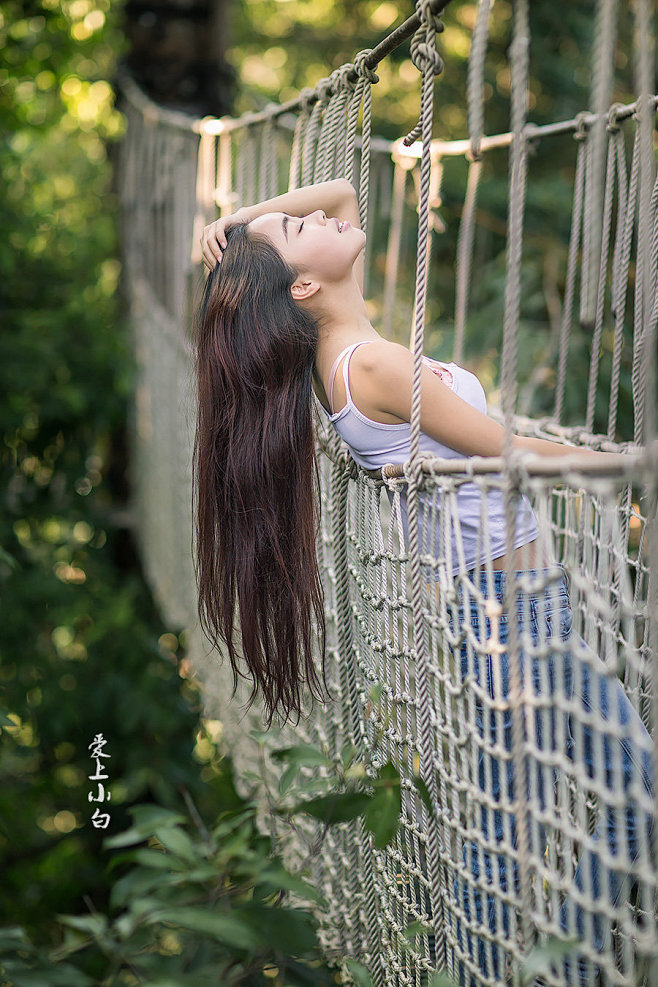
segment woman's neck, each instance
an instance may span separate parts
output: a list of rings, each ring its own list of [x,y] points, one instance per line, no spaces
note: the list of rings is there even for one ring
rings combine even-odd
[[[380,339],[380,335],[372,326],[367,308],[358,284],[354,281],[333,286],[324,286],[320,301],[321,307],[317,313],[320,328],[318,346],[318,359],[320,363],[325,356],[335,355],[342,349],[355,342],[366,339]]]

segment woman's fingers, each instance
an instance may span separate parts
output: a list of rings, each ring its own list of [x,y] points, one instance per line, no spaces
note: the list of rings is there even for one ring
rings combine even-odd
[[[210,224],[204,228],[201,238],[201,242],[203,258],[205,264],[211,271],[216,263],[222,259],[222,252],[226,245],[225,230],[227,219],[220,219]]]
[[[211,271],[217,262],[221,262],[223,250],[227,247],[226,230],[232,225],[244,221],[237,213],[221,218],[208,225],[204,228],[201,240],[202,251],[204,262]]]

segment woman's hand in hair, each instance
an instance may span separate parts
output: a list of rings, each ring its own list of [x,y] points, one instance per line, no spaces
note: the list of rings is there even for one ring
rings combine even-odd
[[[204,264],[211,272],[214,268],[216,263],[222,261],[223,250],[227,247],[226,232],[230,226],[248,222],[250,217],[246,214],[246,210],[240,209],[237,212],[220,218],[204,228],[201,238],[202,251]]]

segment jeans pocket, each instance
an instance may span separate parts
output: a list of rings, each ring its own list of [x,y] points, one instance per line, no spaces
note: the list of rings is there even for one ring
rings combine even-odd
[[[547,640],[555,639],[556,636],[563,641],[569,638],[573,625],[573,615],[568,601],[563,604],[561,600],[559,606],[554,609],[546,611],[544,618],[546,626],[546,632]]]

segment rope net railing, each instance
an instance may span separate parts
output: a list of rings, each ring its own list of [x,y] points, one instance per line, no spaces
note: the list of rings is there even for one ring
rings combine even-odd
[[[289,103],[236,119],[196,120],[153,106],[127,78],[121,86],[128,126],[120,164],[125,274],[138,368],[132,440],[132,476],[138,538],[147,574],[168,621],[187,629],[189,653],[204,686],[208,714],[221,720],[226,744],[244,778],[257,758],[249,727],[263,727],[257,706],[244,715],[242,684],[232,700],[232,675],[199,633],[191,551],[192,513],[191,464],[194,421],[189,332],[200,281],[199,232],[218,215],[305,184],[346,176],[358,190],[362,228],[367,231],[366,293],[381,332],[409,342],[415,356],[410,459],[372,474],[358,467],[325,419],[318,416],[322,512],[318,549],[324,579],[327,623],[326,673],[332,699],[272,742],[314,742],[334,757],[350,742],[373,769],[392,760],[403,780],[399,835],[380,851],[359,821],[330,828],[313,858],[314,879],[327,904],[321,916],[327,954],[356,957],[367,965],[376,984],[423,985],[431,970],[444,969],[460,983],[482,986],[513,981],[531,947],[551,935],[578,940],[578,961],[556,960],[544,983],[626,985],[658,982],[657,856],[655,847],[658,583],[656,396],[656,324],[658,320],[658,186],[656,182],[654,33],[650,0],[636,0],[630,14],[614,0],[597,2],[590,105],[575,118],[540,127],[527,120],[530,33],[527,0],[515,2],[510,52],[510,132],[485,137],[484,72],[492,2],[479,0],[468,69],[468,137],[452,143],[433,139],[432,121],[443,5],[420,0],[414,17],[378,50],[365,51]],[[436,335],[432,304],[437,282],[454,276],[435,265],[431,246],[446,230],[440,211],[444,161],[453,156],[464,160],[464,202],[455,250],[453,360],[464,361],[477,317],[471,298],[476,269],[483,261],[477,202],[487,201],[482,165],[498,148],[508,148],[506,288],[499,335],[501,407],[489,409],[505,425],[506,445],[501,459],[431,459],[420,443],[420,370],[423,353]],[[519,342],[524,331],[523,250],[534,181],[532,162],[547,141],[558,141],[575,177],[564,285],[540,367],[520,367]],[[378,62],[413,32],[410,51],[420,79],[420,122],[404,142],[371,135],[371,94]],[[537,546],[556,565],[535,570],[531,561],[497,573],[491,566],[491,505],[504,505],[509,548],[521,497],[532,505],[539,525]],[[614,102],[618,20],[633,16],[635,100]],[[522,459],[511,446],[512,432],[562,441],[566,457]],[[467,569],[460,524],[465,496],[478,503],[477,569]],[[548,380],[551,410],[530,415],[528,397]],[[584,447],[618,453],[602,465],[577,454]],[[417,223],[416,258],[405,255],[405,234]],[[586,347],[590,355],[587,381],[576,358]],[[415,921],[427,928],[409,940],[403,932]],[[559,596],[567,592],[573,614],[566,620]],[[298,835],[278,832],[294,854]],[[429,799],[418,797],[417,775],[424,780]]]

